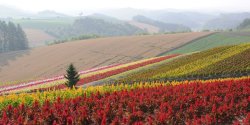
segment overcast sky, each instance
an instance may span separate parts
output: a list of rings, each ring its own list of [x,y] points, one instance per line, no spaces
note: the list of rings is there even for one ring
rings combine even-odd
[[[5,5],[9,5],[20,8],[24,10],[27,10],[35,12],[43,10],[53,10],[61,12],[67,12],[79,10],[89,10],[117,8],[128,8],[126,7],[141,9],[173,9],[190,10],[194,10],[217,11],[224,11],[228,12],[239,11],[250,11],[250,0],[0,0],[0,6],[1,4]]]

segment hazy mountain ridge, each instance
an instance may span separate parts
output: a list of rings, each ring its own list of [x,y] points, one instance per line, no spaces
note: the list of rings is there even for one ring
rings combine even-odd
[[[158,27],[160,30],[160,32],[184,32],[191,31],[191,29],[190,28],[180,24],[166,23],[150,19],[146,17],[141,15],[136,15],[138,16],[133,17],[133,21],[134,19],[135,21],[151,25]]]
[[[106,21],[102,19],[98,19],[90,17],[86,16],[88,17],[82,17],[78,19],[75,20],[73,24],[67,27],[63,27],[54,29],[51,29],[47,31],[48,33],[59,38],[64,38],[86,34],[92,34],[102,36],[117,36],[130,35],[134,35],[139,33],[146,32],[143,30],[138,28],[127,23],[114,23]]]
[[[235,29],[244,19],[249,18],[250,18],[250,13],[246,12],[242,13],[228,13],[219,15],[218,17],[209,21],[205,24],[204,29]]]
[[[125,23],[132,20],[134,16],[141,15],[146,17],[152,20],[159,21],[165,23],[169,23],[183,25],[188,27],[194,30],[200,30],[207,29],[211,30],[224,29],[233,29],[237,27],[243,20],[250,17],[250,13],[246,12],[230,13],[211,13],[188,11],[171,9],[157,10],[136,9],[130,8],[123,8],[119,9],[113,9],[101,10],[94,12],[91,15],[87,15],[93,18],[100,19],[104,20],[108,22],[117,23]],[[68,15],[51,10],[47,10],[36,13],[27,12],[17,8],[13,7],[6,6],[0,5],[0,18],[25,18],[38,19],[69,18],[74,19],[78,17]]]

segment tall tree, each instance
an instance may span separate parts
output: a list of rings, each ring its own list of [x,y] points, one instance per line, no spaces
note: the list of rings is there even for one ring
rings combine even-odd
[[[79,80],[79,74],[78,73],[73,65],[74,64],[70,64],[67,70],[66,69],[67,74],[64,76],[67,80],[68,81],[64,84],[69,88],[72,89],[77,83]]]
[[[28,41],[25,34],[20,25],[17,25],[17,26],[13,23],[12,22],[8,22],[8,25],[6,22],[2,21],[0,21],[0,53],[3,52],[13,51],[20,50],[28,49]]]
[[[17,36],[19,40],[18,44],[19,42],[18,46],[19,44],[18,49],[22,50],[27,49],[28,49],[28,41],[25,33],[19,24],[18,23],[17,28],[18,36]]]

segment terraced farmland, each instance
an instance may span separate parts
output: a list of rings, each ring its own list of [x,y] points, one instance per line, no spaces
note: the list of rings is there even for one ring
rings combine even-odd
[[[49,77],[64,74],[66,68],[69,63],[73,63],[80,70],[84,70],[96,67],[104,66],[112,64],[132,62],[142,59],[153,57],[173,48],[180,46],[200,37],[211,34],[207,32],[194,32],[192,33],[181,33],[177,34],[157,35],[137,36],[104,38],[88,40],[85,40],[61,44],[45,47],[36,48],[28,51],[13,52],[2,54],[0,56],[0,81],[5,82],[9,81],[30,80]]]

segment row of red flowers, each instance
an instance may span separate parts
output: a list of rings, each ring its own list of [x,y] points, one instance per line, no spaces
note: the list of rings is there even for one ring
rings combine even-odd
[[[250,78],[246,78],[244,79],[217,81],[208,81],[204,83],[198,82],[190,82],[187,84],[183,84],[175,86],[172,85],[166,86],[167,85],[150,88],[142,88],[129,91],[125,90],[118,92],[101,94],[97,93],[92,95],[89,97],[83,96],[72,99],[61,100],[59,97],[56,102],[52,103],[51,104],[48,99],[44,104],[40,105],[37,101],[31,107],[22,105],[15,107],[9,106],[1,111],[0,124],[66,124],[70,125],[73,124],[99,124],[103,125],[110,124],[116,125],[129,124],[139,125],[146,124],[152,125],[153,124],[241,124],[250,125]]]
[[[3,86],[0,87],[0,93],[1,93],[5,92],[19,89],[32,86],[43,84],[56,81],[59,80],[64,79],[64,76],[62,75],[60,76],[56,76],[52,78],[50,78],[39,80],[28,82],[23,83],[19,83],[11,85],[7,85]],[[112,68],[123,64],[113,64],[115,65],[111,65],[100,67],[95,68],[83,71],[80,71],[79,74],[82,75],[84,74],[93,72],[102,70]]]
[[[100,80],[114,75],[127,71],[141,67],[151,64],[163,61],[164,60],[169,59],[180,55],[178,54],[172,54],[174,55],[170,55],[157,58],[147,61],[130,65],[129,66],[116,69],[102,73],[100,73],[90,76],[80,79],[80,80],[77,84],[77,86],[83,85],[87,83],[90,83],[91,82]],[[67,87],[63,84],[55,86],[48,88],[42,89],[38,89],[43,91],[45,90],[62,89]]]

